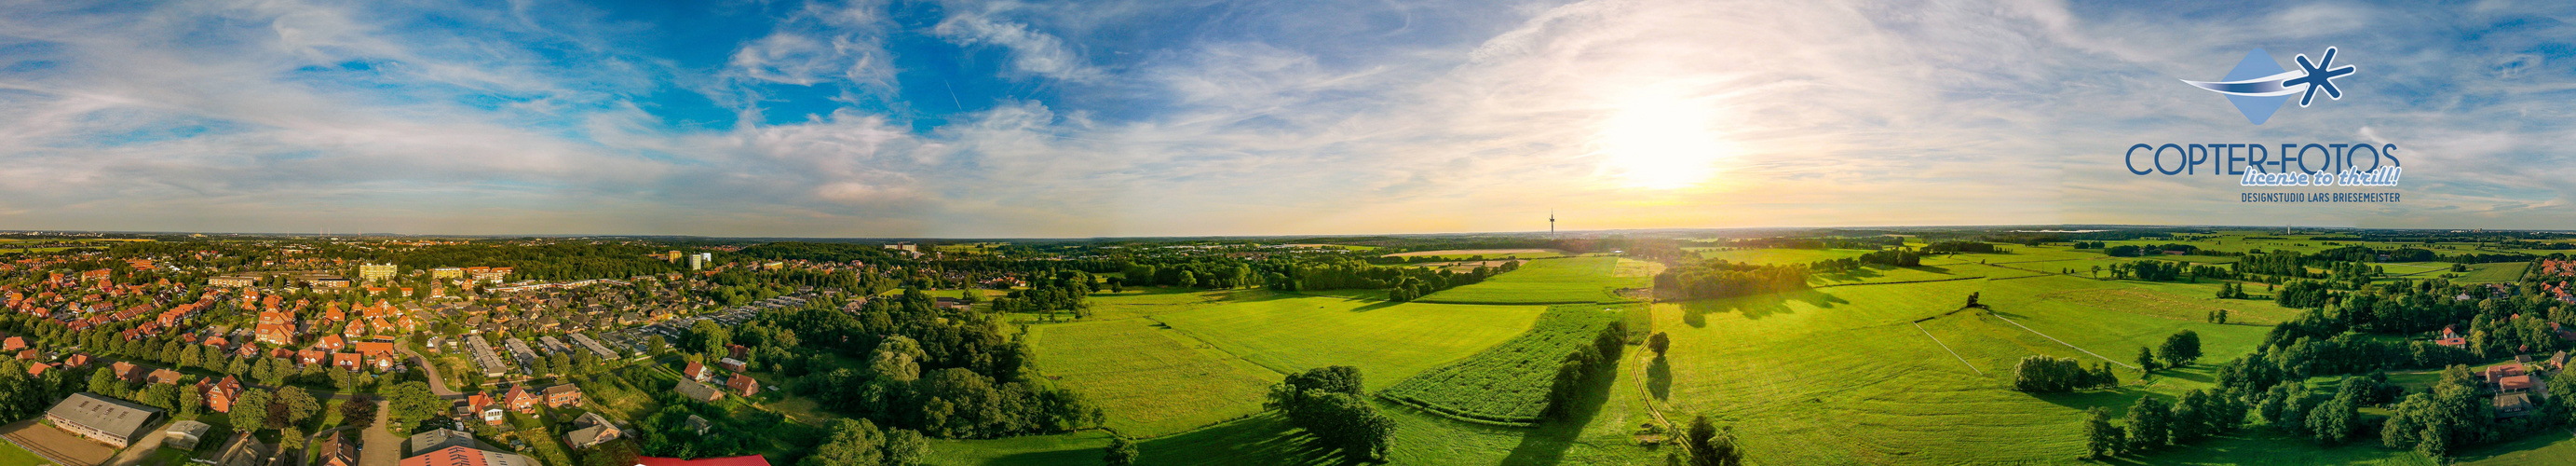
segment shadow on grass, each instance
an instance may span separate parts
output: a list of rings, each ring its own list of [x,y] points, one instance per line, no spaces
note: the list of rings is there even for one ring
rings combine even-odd
[[[1573,414],[1543,422],[1531,429],[1500,463],[1504,465],[1554,465],[1563,463],[1566,451],[1580,440],[1583,429],[1596,417],[1612,395],[1617,375],[1615,368],[1592,377],[1567,411]]]
[[[1647,385],[1652,396],[1659,400],[1667,400],[1672,382],[1672,376],[1671,369],[1665,357],[1659,355],[1653,359],[1647,371]]]
[[[1142,440],[1138,444],[1138,465],[1255,464],[1311,465],[1337,465],[1350,464],[1338,450],[1315,445],[1313,437],[1288,425],[1284,418],[1273,411],[1195,431]],[[1013,454],[991,458],[983,464],[1003,465],[1104,465],[1103,450],[1099,447],[1087,446],[1051,449]]]
[[[1747,319],[1759,319],[1773,315],[1794,312],[1788,304],[1792,301],[1802,302],[1810,306],[1822,309],[1827,309],[1850,302],[1834,295],[1813,289],[1782,293],[1773,293],[1754,296],[1686,301],[1678,302],[1683,311],[1684,323],[1695,328],[1705,328],[1707,314],[1730,312],[1740,313]]]

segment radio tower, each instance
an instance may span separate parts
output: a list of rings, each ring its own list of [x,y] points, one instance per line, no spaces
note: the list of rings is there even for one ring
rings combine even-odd
[[[1550,239],[1552,240],[1556,239],[1556,233],[1555,228],[1556,220],[1551,209],[1549,220],[1550,224]]]

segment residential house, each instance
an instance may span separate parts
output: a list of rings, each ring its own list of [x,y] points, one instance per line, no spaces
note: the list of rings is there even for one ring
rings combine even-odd
[[[197,389],[202,395],[203,403],[206,408],[216,412],[229,413],[233,403],[240,395],[243,389],[242,385],[237,378],[229,375],[219,380],[208,378],[200,379]]]
[[[313,464],[317,466],[356,466],[359,462],[359,450],[352,439],[345,438],[342,434],[348,431],[334,431],[323,441],[314,445],[311,451],[307,452],[307,456],[313,458]]]
[[[682,375],[692,380],[700,382],[705,382],[711,379],[713,374],[703,364],[696,362],[689,362],[682,371]]]
[[[742,396],[755,396],[759,387],[759,383],[750,376],[741,374],[736,374],[725,384],[730,391]]]
[[[511,410],[520,412],[524,414],[533,414],[541,399],[536,395],[525,389],[525,385],[514,385],[505,396],[505,402]]]
[[[525,456],[458,446],[449,447],[402,459],[399,466],[538,466],[537,462]]]
[[[712,402],[721,398],[723,393],[711,386],[693,381],[682,380],[675,386],[674,390],[684,397],[704,402]]]
[[[474,438],[473,434],[463,431],[452,429],[434,429],[429,431],[413,435],[408,438],[408,454],[413,455],[419,455],[451,447],[483,448],[482,444]]]
[[[580,416],[575,422],[576,429],[565,434],[566,443],[576,449],[584,449],[619,438],[624,434],[611,422],[594,411]]]
[[[733,358],[723,358],[718,361],[718,367],[725,369],[725,370],[738,373],[746,371],[748,365],[744,362]]]
[[[168,369],[155,369],[145,376],[145,381],[151,383],[155,383],[175,385],[185,376],[181,373]]]
[[[583,395],[580,389],[574,384],[566,383],[548,387],[542,390],[543,402],[550,408],[560,408],[566,406],[581,406],[583,399]]]

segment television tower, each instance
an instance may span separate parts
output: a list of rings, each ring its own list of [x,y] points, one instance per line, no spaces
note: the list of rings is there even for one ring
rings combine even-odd
[[[1556,223],[1556,219],[1553,214],[1553,210],[1551,210],[1549,219],[1550,225],[1550,236],[1551,240],[1556,239],[1556,232],[1555,227]]]

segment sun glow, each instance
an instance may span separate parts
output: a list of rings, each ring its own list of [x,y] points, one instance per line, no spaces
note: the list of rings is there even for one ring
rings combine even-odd
[[[1595,154],[1601,157],[1600,173],[1619,179],[1630,187],[1652,189],[1677,189],[1702,183],[1714,175],[1716,161],[1728,152],[1720,133],[1712,128],[1712,110],[1699,100],[1659,95],[1650,97],[1630,99],[1603,122],[1596,135]]]

